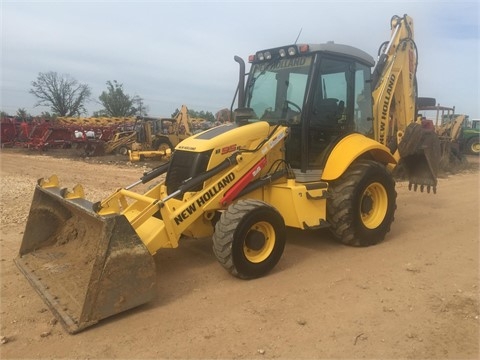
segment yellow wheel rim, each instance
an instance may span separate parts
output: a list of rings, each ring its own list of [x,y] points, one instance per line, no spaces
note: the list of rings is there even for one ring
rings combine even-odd
[[[243,248],[244,254],[247,260],[253,263],[259,263],[266,260],[273,250],[275,243],[275,231],[273,227],[270,223],[261,221],[254,224],[250,229],[245,237]]]
[[[170,148],[168,144],[166,143],[161,143],[158,148],[158,151],[165,151],[169,149]]]
[[[472,152],[477,154],[480,153],[480,143],[473,143],[471,146],[471,148]]]
[[[388,208],[388,196],[386,190],[382,184],[378,183],[371,183],[365,190],[362,195],[360,204],[360,208],[361,218],[364,226],[370,229],[374,229],[381,225],[386,215]]]

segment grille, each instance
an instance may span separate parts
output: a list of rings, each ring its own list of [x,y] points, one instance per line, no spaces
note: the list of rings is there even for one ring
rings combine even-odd
[[[212,152],[211,150],[200,153],[176,150],[172,156],[166,179],[167,193],[170,194],[176,191],[182,184],[186,180],[194,177],[205,172],[207,169],[208,164]],[[202,183],[195,188],[190,189],[189,191],[199,191],[202,187]]]

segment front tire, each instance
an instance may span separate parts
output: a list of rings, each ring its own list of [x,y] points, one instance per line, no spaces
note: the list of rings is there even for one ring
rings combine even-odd
[[[165,152],[169,149],[173,150],[173,146],[170,141],[166,138],[158,138],[160,139],[156,139],[152,145],[154,150],[159,151],[165,151]]]
[[[284,220],[277,210],[262,201],[252,200],[241,200],[231,205],[221,216],[215,227],[213,238],[213,251],[220,264],[231,274],[239,278],[248,279],[260,277],[272,270],[282,256],[285,245],[286,237]]]
[[[344,244],[354,246],[367,246],[376,244],[383,240],[385,236],[390,230],[390,226],[394,219],[394,213],[396,209],[396,198],[395,183],[392,176],[382,164],[368,160],[360,160],[351,165],[341,177],[329,186],[333,197],[327,201],[327,220],[331,225],[331,230],[336,239]]]

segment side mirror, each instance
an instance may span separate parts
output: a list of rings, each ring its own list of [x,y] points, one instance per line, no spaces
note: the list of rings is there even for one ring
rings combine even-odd
[[[257,116],[252,108],[241,107],[243,108],[238,108],[234,110],[233,115],[234,122],[240,126],[247,124],[249,119],[255,119],[258,117]]]

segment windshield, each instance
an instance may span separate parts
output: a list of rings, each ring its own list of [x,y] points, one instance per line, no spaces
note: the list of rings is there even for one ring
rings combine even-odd
[[[274,122],[284,121],[293,122],[299,122],[305,95],[308,76],[312,62],[312,56],[304,56],[295,58],[276,60],[259,64],[254,64],[250,72],[250,77],[247,86],[247,106],[253,109],[258,119]]]

